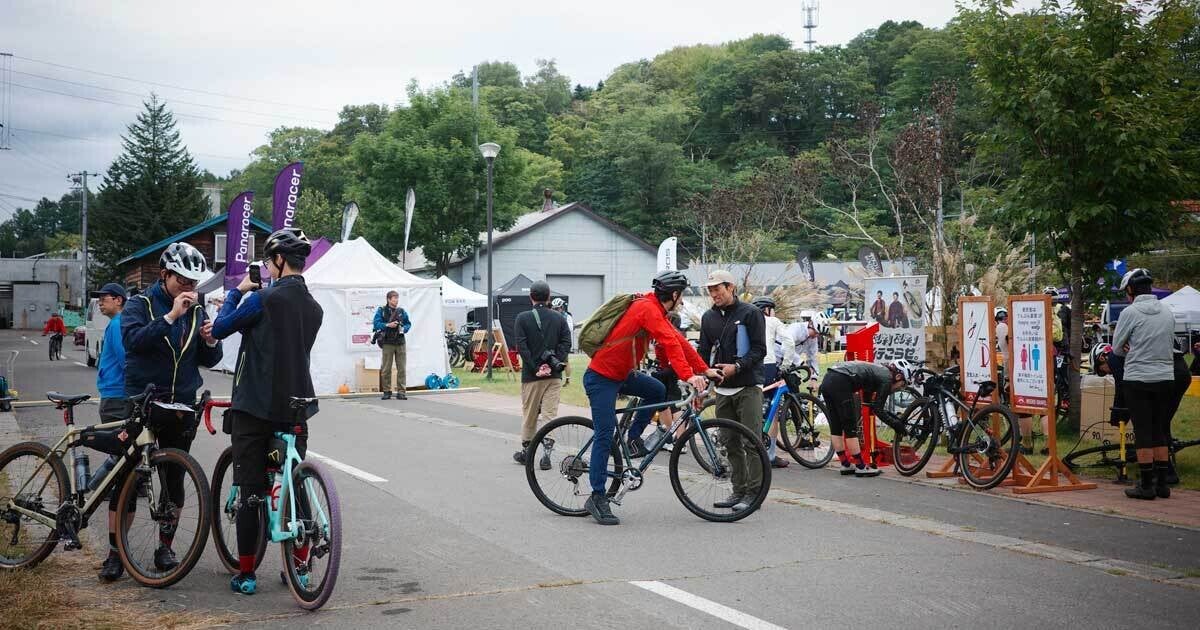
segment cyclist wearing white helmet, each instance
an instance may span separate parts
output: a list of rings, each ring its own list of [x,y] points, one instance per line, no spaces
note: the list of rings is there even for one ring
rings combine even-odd
[[[1007,366],[1011,365],[1008,353],[1009,332],[1008,317],[1008,311],[1004,306],[999,306],[994,309],[995,335],[997,349],[1002,359],[1002,365]]]
[[[168,401],[193,405],[202,382],[199,366],[214,367],[222,358],[222,348],[211,332],[212,325],[195,290],[197,284],[210,276],[204,257],[190,244],[178,242],[169,245],[160,257],[160,278],[143,293],[128,300],[121,314],[121,334],[126,353],[125,390],[127,397],[140,395],[151,383],[169,394]],[[188,450],[195,436],[197,417],[183,418],[172,415],[160,423],[156,435],[160,446]],[[171,547],[174,535],[174,528],[165,528],[160,534],[160,545],[154,556],[155,567],[161,571],[168,571],[178,564]],[[183,471],[168,471],[167,491],[178,506],[184,504]]]
[[[575,351],[575,337],[573,316],[567,309],[567,302],[560,297],[555,297],[551,302],[551,309],[556,311],[563,315],[566,321],[569,332],[571,336],[571,350]],[[572,369],[568,360],[564,373],[564,385],[569,385],[571,381],[571,377]]]
[[[882,473],[878,468],[868,468],[862,455],[856,428],[860,415],[854,393],[861,392],[863,402],[870,401],[873,414],[899,434],[904,435],[903,428],[898,419],[885,409],[885,403],[891,393],[903,388],[912,381],[914,366],[906,360],[900,359],[884,364],[880,364],[863,361],[847,361],[831,366],[822,382],[819,391],[826,404],[828,415],[832,445],[841,464],[841,474],[862,477],[874,477]]]
[[[829,335],[829,326],[823,313],[817,313],[807,321],[798,323],[794,329],[797,354],[802,358],[802,362],[811,368],[812,377],[816,379],[819,375],[819,353],[822,339]]]
[[[785,369],[797,361],[794,346],[794,339],[780,320],[774,316],[776,304],[770,296],[762,296],[753,300],[752,304],[760,309],[764,315],[767,352],[764,358],[764,386],[770,386],[778,381],[781,368]],[[774,468],[788,467],[788,461],[777,456],[776,441],[779,432],[778,423],[773,423],[769,431],[768,454]]]

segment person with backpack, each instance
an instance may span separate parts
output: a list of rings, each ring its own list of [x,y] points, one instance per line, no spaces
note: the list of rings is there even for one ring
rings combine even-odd
[[[653,291],[645,294],[616,296],[597,310],[584,325],[579,335],[579,347],[592,358],[582,381],[590,404],[594,433],[590,458],[589,479],[592,491],[584,506],[600,525],[617,525],[620,521],[612,512],[606,493],[607,466],[600,464],[610,459],[617,421],[616,404],[619,395],[638,396],[646,406],[664,402],[666,394],[664,385],[654,377],[636,370],[646,354],[650,338],[655,340],[658,360],[670,366],[679,377],[698,390],[703,390],[707,385],[705,374],[716,376],[699,355],[677,332],[667,319],[667,314],[681,304],[683,292],[689,285],[686,275],[678,271],[662,271],[652,281]],[[644,427],[649,424],[652,410],[637,412],[634,424]]]
[[[548,421],[557,416],[564,371],[568,365],[571,337],[565,318],[556,310],[549,307],[550,287],[546,281],[538,280],[531,285],[529,293],[533,308],[516,315],[514,326],[516,347],[522,357],[521,398],[523,417],[521,437],[522,445],[520,450],[512,455],[517,464],[525,464],[531,441],[536,432],[538,416]],[[542,470],[550,470],[550,461],[547,454],[539,463]]]
[[[382,350],[382,356],[380,374],[380,383],[381,399],[388,400],[393,397],[392,380],[392,365],[396,367],[395,399],[400,400],[407,400],[406,391],[406,347],[405,336],[412,326],[407,312],[399,306],[399,293],[393,289],[386,294],[387,304],[378,309],[373,319],[373,329],[378,338],[378,343]]]

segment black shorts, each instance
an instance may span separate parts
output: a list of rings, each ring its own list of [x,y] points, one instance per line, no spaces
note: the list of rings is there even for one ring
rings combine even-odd
[[[267,489],[268,451],[274,438],[274,432],[294,427],[267,421],[233,409],[227,411],[232,421],[233,481],[248,495],[265,493]],[[306,425],[300,425],[300,430],[296,432],[295,448],[302,458],[306,455],[307,429]]]
[[[859,418],[860,400],[856,394],[852,380],[849,376],[833,371],[827,371],[826,375],[822,381],[819,390],[826,407],[830,429],[830,434],[834,436],[857,437],[860,425]]]

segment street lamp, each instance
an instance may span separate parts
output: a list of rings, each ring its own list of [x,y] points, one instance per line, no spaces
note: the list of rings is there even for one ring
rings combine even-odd
[[[487,288],[488,304],[486,325],[487,329],[487,367],[486,378],[490,381],[493,377],[493,365],[492,348],[494,348],[493,305],[493,262],[492,249],[493,227],[493,163],[501,148],[497,143],[488,142],[480,145],[479,149],[487,163]]]

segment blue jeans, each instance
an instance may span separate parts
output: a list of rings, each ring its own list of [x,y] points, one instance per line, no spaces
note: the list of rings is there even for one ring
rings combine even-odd
[[[665,398],[665,387],[661,382],[646,374],[634,370],[623,382],[610,379],[588,369],[583,377],[583,385],[589,400],[594,428],[594,434],[589,469],[589,478],[593,492],[602,494],[606,492],[608,460],[611,454],[617,420],[616,405],[618,394],[641,397],[641,405],[650,405],[663,402]],[[632,427],[640,426],[644,430],[653,415],[653,410],[637,411]]]

